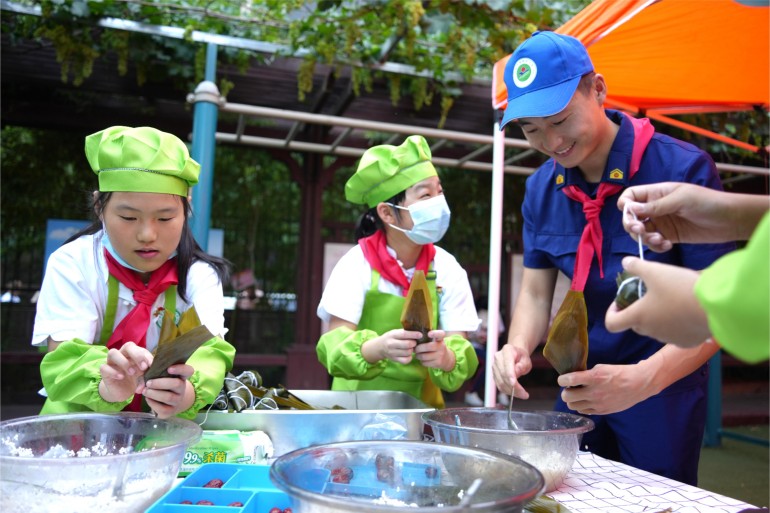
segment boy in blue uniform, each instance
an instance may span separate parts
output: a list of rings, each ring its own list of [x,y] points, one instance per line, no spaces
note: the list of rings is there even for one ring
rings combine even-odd
[[[559,270],[572,279],[572,289],[584,292],[588,319],[588,370],[562,374],[557,381],[563,388],[555,409],[590,415],[597,427],[583,437],[584,448],[599,455],[690,484],[696,484],[698,461],[706,415],[707,361],[717,349],[711,344],[688,349],[661,345],[658,341],[629,331],[613,334],[604,327],[605,312],[615,297],[622,256],[638,254],[638,244],[623,230],[622,213],[615,207],[619,194],[626,186],[668,181],[690,182],[716,189],[722,189],[712,158],[694,146],[655,132],[648,120],[635,118],[602,107],[608,91],[603,76],[595,72],[587,52],[578,39],[549,32],[538,32],[516,49],[504,71],[509,98],[502,125],[517,121],[532,147],[550,157],[527,181],[523,206],[524,271],[507,343],[496,355],[493,370],[499,390],[526,399],[529,395],[517,380],[532,369],[530,356],[547,332],[555,283]],[[647,259],[701,270],[734,247],[730,244],[692,246],[682,243],[667,253],[644,252]]]

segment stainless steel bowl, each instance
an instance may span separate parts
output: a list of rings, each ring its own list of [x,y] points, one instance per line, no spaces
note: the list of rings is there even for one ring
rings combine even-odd
[[[508,427],[508,413],[506,409],[474,408],[450,408],[423,413],[423,420],[431,428],[436,441],[469,447],[487,449],[518,457],[532,464],[544,475],[547,493],[557,488],[574,463],[583,433],[593,430],[594,423],[588,418],[572,414],[552,411],[513,411],[511,415],[518,429],[514,431]]]
[[[194,422],[176,418],[162,420],[143,413],[75,413],[21,418],[0,422],[0,510],[5,513],[72,512],[143,512],[169,489],[175,480],[187,446],[201,439],[202,429]]]
[[[467,511],[493,513],[517,513],[522,511],[523,505],[543,493],[544,479],[535,467],[517,458],[490,451],[423,441],[394,441],[382,440],[333,443],[296,450],[280,457],[271,465],[270,476],[275,485],[293,498],[293,513],[370,512],[374,513],[410,510],[418,506],[421,511],[448,513]]]

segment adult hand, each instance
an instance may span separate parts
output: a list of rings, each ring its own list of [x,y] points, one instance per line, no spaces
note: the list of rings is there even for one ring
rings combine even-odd
[[[131,398],[142,385],[144,373],[150,366],[154,357],[148,350],[137,345],[133,342],[127,342],[118,349],[109,349],[106,362],[99,367],[102,380],[99,385],[99,393],[106,402],[121,402]]]
[[[627,208],[637,216],[635,221],[632,216],[624,216],[623,223],[625,230],[636,237],[642,237],[642,242],[656,252],[662,252],[670,250],[674,243],[689,242],[707,243],[729,240],[734,229],[726,219],[729,208],[725,205],[726,195],[722,192],[688,183],[671,182],[653,184],[631,187],[623,191],[616,204],[621,211]]]
[[[530,372],[532,368],[530,353],[521,348],[510,344],[506,344],[495,354],[492,368],[493,372],[493,376],[498,390],[508,395],[523,399],[529,399],[529,394],[519,383],[518,378]]]
[[[707,317],[694,295],[694,286],[699,276],[698,272],[690,269],[656,262],[644,261],[634,257],[623,258],[623,268],[633,275],[639,276],[645,284],[646,292],[641,298],[622,310],[618,310],[617,305],[613,302],[606,313],[605,322],[606,327],[611,333],[631,329],[637,333],[654,338],[662,342],[674,344],[683,347],[695,347],[710,337]]]
[[[451,371],[455,367],[456,361],[455,355],[447,346],[444,342],[446,334],[444,330],[434,330],[427,333],[431,340],[430,342],[419,344],[414,348],[415,357],[421,362],[423,366],[430,368],[437,368],[447,372]]]
[[[590,370],[573,372],[561,375],[557,380],[559,385],[565,387],[560,395],[569,408],[582,414],[603,415],[623,411],[648,398],[655,394],[651,377],[645,371],[644,366],[639,364],[627,365],[618,365],[598,364]]]
[[[409,331],[402,329],[395,329],[387,332],[378,337],[367,342],[362,347],[362,353],[367,361],[371,363],[385,359],[388,359],[399,363],[406,364],[411,362],[417,342],[423,335],[417,331]]]
[[[168,418],[188,409],[194,401],[194,390],[188,379],[194,374],[194,368],[186,364],[177,364],[168,368],[169,377],[155,378],[148,381],[141,386],[139,392],[143,394],[150,408],[156,413],[159,418]]]

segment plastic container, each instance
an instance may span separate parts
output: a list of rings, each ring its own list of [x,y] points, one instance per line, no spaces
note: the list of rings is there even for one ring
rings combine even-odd
[[[269,466],[261,465],[217,463],[207,463],[188,476],[177,486],[164,495],[146,513],[269,513],[274,508],[278,508],[282,511],[292,507],[289,496],[276,488],[272,483],[269,476]],[[204,487],[214,479],[223,481],[221,488]],[[198,501],[207,501],[214,504],[197,505]],[[182,504],[187,500],[191,504]],[[241,503],[234,507],[233,503]]]

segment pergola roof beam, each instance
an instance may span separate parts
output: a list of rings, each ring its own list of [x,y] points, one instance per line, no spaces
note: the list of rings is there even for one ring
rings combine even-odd
[[[517,153],[510,157],[503,162],[506,164],[511,164],[522,159],[530,156],[536,153],[534,149],[529,149],[522,152]]]
[[[245,127],[245,116],[239,114],[238,118],[236,130],[236,134],[238,138],[242,137]]]
[[[445,139],[441,139],[437,141],[432,145],[430,147],[431,152],[434,153],[439,149],[444,146],[447,142],[447,140]]]
[[[479,155],[486,152],[492,148],[491,144],[485,145],[480,147],[463,157],[458,160],[461,168],[462,164]]]
[[[216,141],[224,143],[237,143],[261,147],[287,149],[293,151],[300,151],[325,154],[355,158],[359,158],[364,154],[365,149],[343,146],[339,146],[332,150],[332,145],[298,141],[292,141],[287,144],[282,140],[263,137],[245,135],[240,138],[235,134],[216,132]],[[461,167],[468,170],[481,171],[492,171],[492,162],[467,161],[461,164],[458,159],[438,157],[433,157],[432,161],[436,166],[456,168]],[[505,166],[504,171],[511,174],[528,175],[535,170],[531,168],[516,166]]]
[[[292,124],[292,125],[284,141],[284,146],[288,147],[291,141],[293,141],[297,133],[302,125],[299,121]]]
[[[336,149],[348,135],[352,132],[352,128],[348,127],[338,136],[336,140],[332,143],[331,148],[332,151],[335,151]]]
[[[220,108],[224,112],[238,113],[258,117],[264,117],[334,126],[349,127],[355,129],[404,134],[413,134],[422,135],[427,138],[442,139],[474,144],[493,144],[493,136],[415,126],[374,121],[294,111],[227,102]],[[530,145],[526,140],[506,138],[504,146],[529,149]]]

